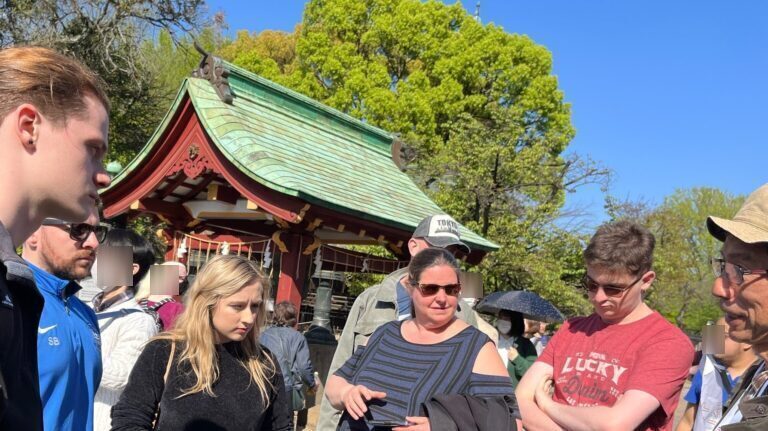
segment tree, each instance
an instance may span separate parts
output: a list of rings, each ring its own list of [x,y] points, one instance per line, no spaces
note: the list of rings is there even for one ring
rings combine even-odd
[[[710,292],[714,278],[710,263],[710,259],[719,255],[722,244],[709,234],[706,225],[706,217],[712,216],[731,218],[741,206],[744,200],[743,196],[734,196],[713,188],[694,188],[686,190],[679,190],[667,197],[659,207],[650,212],[646,219],[646,224],[656,237],[655,267],[658,279],[648,297],[649,303],[680,327],[698,331],[709,320],[715,320],[722,314]]]
[[[160,107],[166,110],[169,108],[179,89],[184,79],[191,76],[191,72],[198,67],[202,56],[193,45],[196,41],[206,52],[213,52],[221,48],[225,44],[229,42],[221,36],[221,29],[218,25],[206,28],[194,35],[187,35],[175,38],[166,30],[160,31],[156,39],[146,39],[143,44],[143,55],[147,61],[147,71],[154,77],[155,91],[159,97],[165,98]]]
[[[113,108],[110,117],[110,157],[126,164],[146,142],[167,108],[164,94],[158,92],[154,74],[150,72],[141,47],[143,39],[150,37],[153,30],[167,30],[171,35],[183,34],[196,28],[201,20],[199,13],[204,0],[182,0],[158,2],[142,0],[113,0],[109,1],[83,0],[63,2],[53,0],[21,1],[5,0],[0,18],[0,47],[16,44],[33,44],[51,47],[81,60],[104,79]]]
[[[234,41],[221,48],[217,53],[224,59],[245,68],[266,78],[279,83],[288,84],[286,76],[294,72],[297,64],[296,49],[296,44],[301,28],[299,24],[293,33],[269,30],[265,30],[257,34],[250,34],[246,31],[239,31]]]

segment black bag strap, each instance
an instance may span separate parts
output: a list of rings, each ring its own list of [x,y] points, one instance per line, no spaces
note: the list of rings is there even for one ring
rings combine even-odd
[[[718,371],[724,388],[727,393],[730,394],[733,388],[733,384],[732,384],[729,376],[726,369],[724,368],[718,368]]]

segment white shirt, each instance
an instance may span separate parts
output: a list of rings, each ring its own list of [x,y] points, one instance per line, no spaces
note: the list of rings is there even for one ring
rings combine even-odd
[[[505,368],[507,367],[509,362],[508,357],[508,350],[511,346],[516,348],[516,337],[507,337],[500,335],[498,340],[497,349],[500,356],[504,364]]]

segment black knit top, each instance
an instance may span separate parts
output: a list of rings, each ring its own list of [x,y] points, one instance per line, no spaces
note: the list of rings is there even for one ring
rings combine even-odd
[[[159,419],[155,429],[165,431],[220,431],[227,430],[236,431],[257,430],[288,431],[292,429],[292,416],[279,367],[268,383],[269,401],[267,406],[239,357],[243,356],[235,342],[217,345],[219,364],[219,378],[213,386],[215,398],[201,392],[179,398],[182,392],[194,384],[195,378],[188,364],[178,367],[178,360],[182,347],[177,343],[174,355],[174,362],[164,388],[163,379],[172,343],[166,340],[157,340],[149,343],[139,357],[132,371],[126,388],[117,404],[112,409],[112,430],[151,430],[158,400],[160,409]]]

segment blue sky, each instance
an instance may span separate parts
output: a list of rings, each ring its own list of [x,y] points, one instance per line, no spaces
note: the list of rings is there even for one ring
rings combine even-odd
[[[663,1],[481,0],[481,21],[503,27],[507,32],[526,34],[553,52],[554,72],[572,108],[577,135],[568,150],[590,157],[615,171],[610,193],[622,198],[641,199],[657,204],[676,189],[703,186],[717,187],[732,193],[747,194],[768,180],[768,146],[764,130],[768,124],[768,2],[697,0]],[[271,29],[290,31],[300,21],[305,1],[295,0],[270,1],[262,0],[243,1],[209,0],[209,12],[224,11],[231,33],[241,29],[252,31]],[[587,187],[568,197],[567,206],[582,208],[590,215],[585,221],[591,226],[603,219],[603,194],[595,187]],[[468,1],[463,5],[474,13],[475,1]]]

